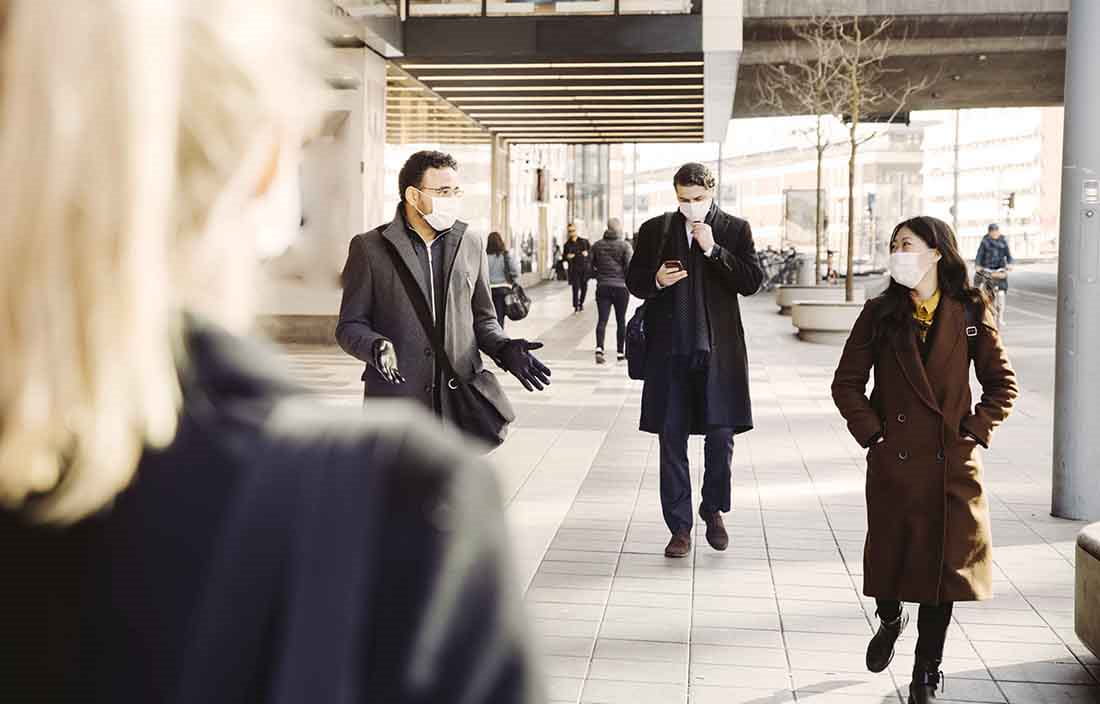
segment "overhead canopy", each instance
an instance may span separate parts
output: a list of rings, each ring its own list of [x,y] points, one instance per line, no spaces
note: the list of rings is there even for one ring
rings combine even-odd
[[[514,143],[700,142],[704,136],[704,59],[702,49],[702,16],[698,14],[537,16],[513,17],[410,17],[405,21],[404,56],[393,62],[407,79],[391,78],[388,97],[393,103],[409,102],[406,95],[417,85],[441,103],[431,110],[419,111],[424,123],[447,112],[441,105],[451,105],[473,121],[461,134],[481,139],[497,136]]]

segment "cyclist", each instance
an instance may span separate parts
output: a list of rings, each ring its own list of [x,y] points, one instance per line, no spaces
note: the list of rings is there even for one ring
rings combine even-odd
[[[990,293],[997,312],[997,324],[1003,326],[1005,314],[1005,300],[1008,288],[1008,274],[1014,261],[1007,241],[1000,231],[998,224],[993,223],[988,226],[986,235],[979,246],[975,260],[976,269],[975,278],[975,286],[986,290]]]

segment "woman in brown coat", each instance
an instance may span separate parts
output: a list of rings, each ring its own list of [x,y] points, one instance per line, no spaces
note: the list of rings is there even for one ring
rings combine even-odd
[[[916,665],[910,690],[910,704],[934,702],[941,680],[940,665],[953,602],[989,599],[992,591],[992,560],[989,510],[982,483],[982,463],[976,446],[988,447],[993,429],[1005,419],[1017,394],[1017,384],[992,317],[980,292],[968,285],[966,268],[949,225],[936,218],[916,217],[898,225],[891,239],[891,284],[885,293],[866,304],[848,339],[832,383],[833,398],[855,440],[868,449],[866,491],[868,528],[864,562],[864,594],[876,599],[880,627],[867,649],[867,667],[874,672],[884,671],[893,658],[894,644],[909,620],[901,602],[920,603]],[[969,372],[971,360],[983,391],[979,403],[972,407]],[[869,399],[865,387],[873,369],[874,385]]]

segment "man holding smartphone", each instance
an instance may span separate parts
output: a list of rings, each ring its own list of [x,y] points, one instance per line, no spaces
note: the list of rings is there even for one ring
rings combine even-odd
[[[668,557],[685,557],[690,554],[694,520],[687,444],[690,435],[705,435],[705,470],[699,514],[706,525],[707,542],[716,550],[725,550],[729,541],[721,514],[731,509],[732,487],[731,467],[734,435],[752,429],[747,354],[737,295],[750,296],[760,288],[764,275],[757,262],[749,222],[725,213],[714,204],[715,180],[707,166],[691,162],[678,169],[673,183],[680,206],[678,212],[649,220],[641,226],[626,281],[632,295],[647,300],[645,318],[648,349],[640,425],[640,430],[660,435],[660,492],[664,518],[672,536],[664,554]]]

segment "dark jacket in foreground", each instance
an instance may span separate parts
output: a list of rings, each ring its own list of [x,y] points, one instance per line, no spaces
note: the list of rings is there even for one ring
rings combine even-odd
[[[343,275],[344,287],[336,338],[341,348],[367,365],[362,376],[367,397],[410,398],[433,409],[437,361],[392,257],[391,250],[397,251],[402,266],[415,273],[425,303],[431,300],[419,274],[421,267],[409,238],[401,212],[389,224],[352,238]],[[444,267],[447,283],[444,312],[444,347],[457,373],[499,408],[511,408],[499,385],[491,379],[492,372],[483,366],[482,352],[494,358],[507,339],[496,318],[489,281],[488,263],[483,240],[466,233],[466,225],[460,222],[444,237]],[[385,381],[373,366],[373,344],[382,338],[393,342],[405,384],[391,384]],[[442,416],[453,421],[449,393],[441,394]]]
[[[715,206],[705,220],[712,228],[718,249],[715,257],[701,257],[701,270],[688,270],[704,287],[707,320],[710,326],[710,353],[707,367],[703,411],[692,426],[692,434],[704,434],[708,427],[732,427],[738,434],[753,427],[746,346],[738,297],[752,295],[760,288],[764,275],[757,263],[749,222],[725,213]],[[686,239],[686,219],[678,212],[672,215],[668,234],[663,233],[664,216],[651,219],[642,225],[636,239],[636,250],[628,271],[627,281],[630,292],[635,296],[646,300],[646,328],[649,345],[640,427],[644,432],[659,433],[663,429],[665,412],[668,407],[668,359],[671,353],[667,343],[676,337],[676,322],[671,287],[658,291],[654,277],[664,260],[681,258],[670,254],[676,251],[678,239]]]
[[[989,509],[983,486],[983,464],[975,442],[964,435],[970,432],[982,446],[988,446],[994,428],[1005,419],[1019,390],[991,313],[987,312],[973,342],[968,342],[966,312],[962,302],[944,297],[938,305],[927,362],[922,361],[914,328],[897,338],[874,341],[876,299],[867,302],[848,339],[834,377],[831,394],[853,437],[865,448],[879,432],[886,440],[870,447],[867,454],[866,498],[868,526],[864,556],[864,592],[867,596],[918,603],[937,603],[986,599],[992,596],[993,566]],[[983,390],[979,404],[972,406],[969,347],[974,345],[973,367]],[[873,370],[873,392],[867,397],[866,385]]]
[[[160,704],[512,703],[543,701],[533,690],[531,659],[520,629],[519,606],[505,559],[504,523],[498,491],[490,471],[426,413],[404,402],[372,402],[365,412],[327,407],[306,399],[265,370],[267,357],[232,337],[208,331],[190,336],[191,364],[179,434],[171,448],[146,454],[132,484],[105,512],[67,528],[29,527],[16,514],[0,512],[0,634],[0,701],[7,703]]]
[[[626,273],[633,255],[632,246],[623,239],[620,233],[609,229],[602,239],[592,245],[590,254],[593,273],[597,281],[597,285],[603,287],[626,288]]]

